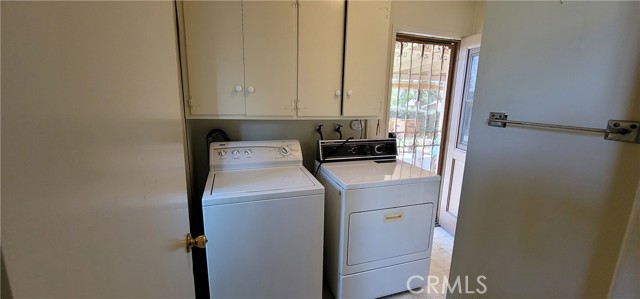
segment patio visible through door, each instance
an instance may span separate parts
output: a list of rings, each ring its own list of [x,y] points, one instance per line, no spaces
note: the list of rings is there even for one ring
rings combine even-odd
[[[426,169],[441,173],[442,144],[446,144],[442,132],[446,132],[447,119],[450,97],[453,63],[457,50],[457,41],[437,39],[398,34],[396,38],[392,77],[391,99],[389,110],[389,133],[395,133],[398,141],[398,147],[399,157],[403,160]]]

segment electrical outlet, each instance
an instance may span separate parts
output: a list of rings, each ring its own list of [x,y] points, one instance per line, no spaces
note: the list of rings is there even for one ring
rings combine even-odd
[[[351,129],[359,131],[362,130],[362,124],[360,120],[352,120],[350,124]]]

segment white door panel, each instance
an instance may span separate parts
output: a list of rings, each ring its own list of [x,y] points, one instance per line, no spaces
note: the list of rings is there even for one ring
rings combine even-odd
[[[445,163],[443,170],[443,182],[438,215],[438,223],[451,234],[455,235],[458,212],[466,154],[466,147],[468,139],[468,122],[472,109],[473,91],[475,87],[475,79],[479,54],[481,35],[475,35],[462,40],[456,69],[452,108],[446,148]]]
[[[494,298],[607,298],[612,280],[619,279],[614,272],[631,213],[640,175],[640,145],[606,140],[600,134],[507,125],[506,129],[487,126],[487,119],[491,111],[507,112],[510,120],[599,128],[605,128],[608,119],[640,120],[639,82],[640,50],[640,2],[575,2],[571,5],[547,2],[509,2],[487,1],[484,22],[478,85],[471,123],[471,133],[450,275],[483,274],[489,279],[487,296]],[[640,280],[636,274],[625,285],[636,288]],[[452,297],[468,297],[454,291]],[[626,298],[638,298],[640,293],[636,293]]]
[[[8,2],[2,1],[2,171],[5,175],[2,188],[2,249],[9,282],[14,298],[194,298],[191,256],[184,249],[184,236],[189,230],[179,79],[178,72],[174,5],[169,2]]]
[[[458,184],[458,186],[452,186],[455,184],[450,184],[449,197],[446,208],[446,211],[455,217],[459,216],[458,215],[458,211],[460,198],[460,193],[461,189]],[[465,161],[463,153],[461,159],[452,158],[451,177],[451,182],[461,182],[464,170]]]

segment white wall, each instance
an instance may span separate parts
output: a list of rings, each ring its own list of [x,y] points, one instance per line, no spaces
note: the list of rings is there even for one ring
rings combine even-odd
[[[4,259],[1,252],[1,238],[0,240],[0,293],[0,297],[4,298],[8,298],[12,296],[11,290],[8,286],[8,282],[6,272],[5,266]],[[0,216],[1,214],[1,191],[0,193]],[[0,171],[0,190],[1,188],[1,169]],[[0,218],[0,232],[2,231],[1,228],[1,215]],[[0,109],[0,125],[1,123],[1,108]],[[0,134],[0,149],[1,147],[1,132]],[[0,4],[0,14],[1,16],[2,9]],[[1,58],[0,60],[0,70],[1,68]],[[0,73],[0,82],[1,80],[1,71]],[[1,49],[0,51],[0,58],[1,56]],[[1,102],[1,95],[0,97],[0,104]],[[5,287],[1,286],[5,285]],[[1,107],[1,103],[0,106]]]
[[[640,176],[640,145],[605,141],[601,135],[524,128],[511,126],[504,129],[486,126],[489,111],[509,112],[509,119],[515,119],[603,128],[608,119],[640,119],[640,2],[487,2],[478,79],[454,251],[451,275],[487,275],[488,292],[484,295],[472,294],[465,297],[510,298],[603,298],[607,295]]]
[[[423,34],[460,39],[474,34],[474,30],[478,22],[475,14],[477,5],[476,1],[392,1],[391,14],[391,21],[395,31],[400,32],[406,32]]]
[[[482,33],[484,20],[484,16],[486,4],[486,1],[482,0],[479,0],[475,2],[475,7],[473,20],[473,24],[472,35],[478,34]]]
[[[390,51],[390,55],[392,55],[395,42],[395,33],[400,32],[456,39],[461,39],[481,32],[484,12],[484,1],[397,1],[393,0],[391,7],[391,20],[392,30],[389,43]],[[376,135],[378,120],[367,121],[367,133],[368,138],[382,138],[386,137],[387,127],[388,123],[387,118],[389,98],[387,98],[387,104],[383,105],[383,112],[384,118],[380,120],[380,132]],[[391,74],[393,59],[388,60],[388,72]]]
[[[4,257],[1,251],[1,240],[0,243],[0,298],[12,298],[12,292],[9,284],[5,266]],[[1,166],[0,168],[0,190],[1,188]],[[1,214],[1,192],[0,194],[0,216]],[[0,218],[0,232],[2,231],[1,228],[1,215]],[[0,14],[1,16],[2,9],[0,4]],[[1,123],[1,109],[0,110],[0,125]],[[2,148],[1,143],[1,137],[0,138],[0,148]],[[0,60],[0,70],[1,68],[1,58]],[[1,80],[1,72],[0,73],[0,82]],[[0,57],[1,55],[1,49],[0,51]],[[1,95],[0,97],[0,103],[1,101]],[[0,106],[1,107],[1,103]]]

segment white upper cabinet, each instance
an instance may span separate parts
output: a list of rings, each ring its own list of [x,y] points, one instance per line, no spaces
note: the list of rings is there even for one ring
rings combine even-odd
[[[245,115],[245,110],[243,51],[242,12],[242,3],[238,1],[184,1],[183,3],[188,82],[188,93],[191,115]]]
[[[344,73],[343,110],[343,116],[381,116],[382,104],[387,97],[386,92],[388,73],[390,17],[390,1],[348,1],[346,31],[346,41]]]
[[[294,2],[281,1],[183,1],[188,81],[188,93],[191,116],[282,116],[289,117],[295,114],[297,63],[297,8]]]
[[[298,116],[310,116],[327,117],[340,116],[342,96],[342,78],[345,5],[344,1],[300,1],[299,7],[298,74]]]
[[[183,71],[189,116],[196,118],[230,118],[355,117],[380,117],[382,104],[386,98],[389,47],[390,1],[325,1],[301,0],[297,1],[181,1],[184,19],[183,60]]]
[[[295,2],[287,1],[243,1],[244,19],[244,44],[246,103],[246,116],[295,116],[295,103],[297,87],[297,8]]]

